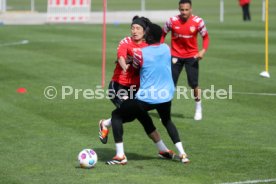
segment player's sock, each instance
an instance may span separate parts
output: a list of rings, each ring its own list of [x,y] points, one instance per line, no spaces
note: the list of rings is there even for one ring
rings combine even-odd
[[[108,128],[111,127],[111,118],[103,120],[103,123],[104,127]]]
[[[162,140],[158,141],[157,143],[155,143],[159,151],[163,152],[167,152],[169,150],[166,146]]]
[[[181,155],[186,154],[183,147],[182,142],[178,142],[176,143],[175,144],[175,145],[179,153],[179,155]]]
[[[119,143],[114,144],[116,145],[116,155],[121,158],[125,155],[124,151],[123,142]]]
[[[197,101],[195,107],[195,111],[194,120],[198,120],[196,121],[201,120],[202,120],[202,110],[201,101]]]
[[[200,101],[196,101],[196,112],[202,112],[201,99]]]

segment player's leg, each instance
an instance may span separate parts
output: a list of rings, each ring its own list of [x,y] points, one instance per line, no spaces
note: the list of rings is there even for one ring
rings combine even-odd
[[[113,104],[117,107],[118,109],[123,102],[125,100],[129,97],[126,96],[129,94],[128,87],[119,84],[119,83],[112,81],[109,83],[108,94],[108,95]],[[99,121],[99,135],[100,141],[104,144],[106,144],[108,140],[108,137],[109,129],[112,123],[110,118],[107,119],[103,119]]]
[[[108,96],[112,102],[116,107],[117,108],[119,108],[123,101],[127,99],[128,99],[128,95],[129,93],[128,89],[130,89],[126,86],[124,86],[116,82],[112,81],[109,83],[108,92]]]
[[[177,86],[177,83],[180,75],[183,68],[183,62],[181,61],[182,59],[174,57],[172,57],[172,63],[171,61],[172,65],[171,63],[172,69],[172,75],[175,86]]]
[[[194,58],[187,58],[185,62],[185,68],[187,76],[189,86],[192,88],[195,101],[195,114],[194,119],[197,120],[201,120],[202,118],[202,114],[201,95],[201,90],[198,85],[199,77],[199,63],[198,59]]]
[[[158,113],[162,123],[166,129],[173,143],[180,142],[180,140],[178,132],[174,124],[171,120],[170,111],[171,106],[171,102],[167,102],[167,103],[158,104],[156,107],[156,109]]]
[[[119,108],[123,100],[117,95],[118,91],[123,88],[119,83],[112,81],[109,83],[108,92],[108,96],[113,104],[114,104],[116,108]],[[101,123],[101,127],[105,128],[103,129],[110,127],[111,125],[111,118],[107,119],[105,119],[101,120],[99,124]]]
[[[132,121],[131,117],[132,118],[137,118],[138,120],[142,125],[146,133],[149,137],[155,144],[159,152],[159,156],[163,158],[172,158],[172,157],[174,153],[167,148],[160,136],[154,125],[152,120],[147,111],[153,108],[148,104],[138,100],[130,100],[132,99],[124,101],[120,107],[120,111],[122,114],[124,121]]]
[[[246,16],[246,20],[250,21],[251,19],[249,9],[250,4],[249,3],[245,5]]]
[[[115,142],[122,142],[123,140],[123,123],[130,122],[134,121],[138,115],[137,114],[139,113],[139,109],[132,105],[131,101],[135,101],[133,100],[126,100],[126,101],[122,103],[120,108],[115,109],[112,113],[112,120],[111,118],[112,124],[112,128]]]
[[[127,164],[127,157],[126,157],[124,152],[123,137],[123,119],[120,113],[120,109],[118,108],[112,112],[112,127],[115,144],[116,150],[116,154],[112,159],[112,160],[106,162],[106,164],[111,165],[119,164],[122,165]]]
[[[109,119],[101,119],[99,122],[99,137],[100,141],[104,144],[106,144],[108,140],[109,127],[111,127],[111,118],[107,118]],[[119,84],[113,81],[112,80],[109,84],[108,91],[108,96],[114,105],[118,108],[120,106],[121,102],[119,98],[117,96],[117,92],[119,89]]]
[[[140,112],[138,111],[140,110],[133,102],[136,100],[126,100],[121,104],[120,108],[115,109],[112,113],[112,120],[111,118],[112,124],[112,128],[115,142],[122,142],[123,140],[123,123],[130,122],[132,122],[137,117]]]
[[[243,16],[243,20],[246,21],[247,20],[246,15],[246,6],[244,4],[242,7]]]
[[[189,161],[188,157],[185,151],[184,150],[182,143],[180,140],[178,131],[171,119],[171,102],[172,101],[160,104],[159,103],[156,107],[156,109],[161,119],[162,123],[166,129],[171,139],[175,145],[178,151],[179,155],[180,161],[184,163],[188,163]]]
[[[162,143],[159,135],[156,131],[156,129],[152,122],[151,118],[148,115],[147,111],[143,110],[140,105],[135,101],[137,100],[127,100],[123,103],[122,103],[120,108],[118,108],[112,112],[112,126],[114,139],[116,147],[116,153],[115,158],[114,156],[112,160],[105,162],[110,165],[119,164],[126,164],[127,160],[124,152],[123,141],[123,123],[125,122],[132,121],[136,116],[138,119],[142,124],[146,132],[154,141],[158,141],[159,145]],[[167,149],[164,144],[165,149]]]

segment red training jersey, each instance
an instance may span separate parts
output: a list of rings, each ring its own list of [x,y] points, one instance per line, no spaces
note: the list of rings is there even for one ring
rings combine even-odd
[[[243,6],[250,3],[250,0],[239,0],[240,7],[241,6]]]
[[[137,89],[139,87],[140,81],[139,71],[136,70],[131,64],[130,66],[126,72],[124,72],[119,63],[116,63],[116,68],[115,66],[114,73],[112,79],[112,81],[114,81],[122,85],[127,86],[136,85]],[[122,58],[127,59],[127,57],[133,57],[133,53],[138,49],[148,46],[148,44],[147,43],[143,41],[143,42],[138,44],[133,41],[131,37],[125,37],[125,38],[121,40],[118,46],[117,51],[117,58],[124,57]]]
[[[178,57],[181,58],[187,58],[194,57],[198,52],[197,34],[199,33],[201,36],[203,40],[203,48],[207,50],[209,43],[209,38],[207,29],[203,20],[203,19],[197,16],[193,15],[186,21],[183,21],[180,17],[180,15],[176,15],[178,16],[171,17],[165,24],[163,28],[163,34],[160,42],[164,42],[164,40],[168,32],[171,31],[171,50],[172,56]]]

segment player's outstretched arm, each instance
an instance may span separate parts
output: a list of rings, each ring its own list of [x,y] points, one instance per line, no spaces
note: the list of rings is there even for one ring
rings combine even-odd
[[[125,61],[124,57],[121,56],[118,60],[118,61],[124,72],[126,72],[129,67],[129,64],[126,64],[126,59]]]

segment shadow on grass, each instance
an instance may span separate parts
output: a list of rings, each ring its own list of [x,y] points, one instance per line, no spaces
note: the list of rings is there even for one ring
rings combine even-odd
[[[115,154],[116,154],[115,149],[107,148],[94,148],[94,149],[96,152],[98,156],[98,160],[101,161],[105,162],[106,161],[112,159]],[[159,159],[155,156],[157,155],[152,156],[148,156],[142,155],[135,153],[130,152],[126,152],[126,153],[128,160],[148,160]]]

